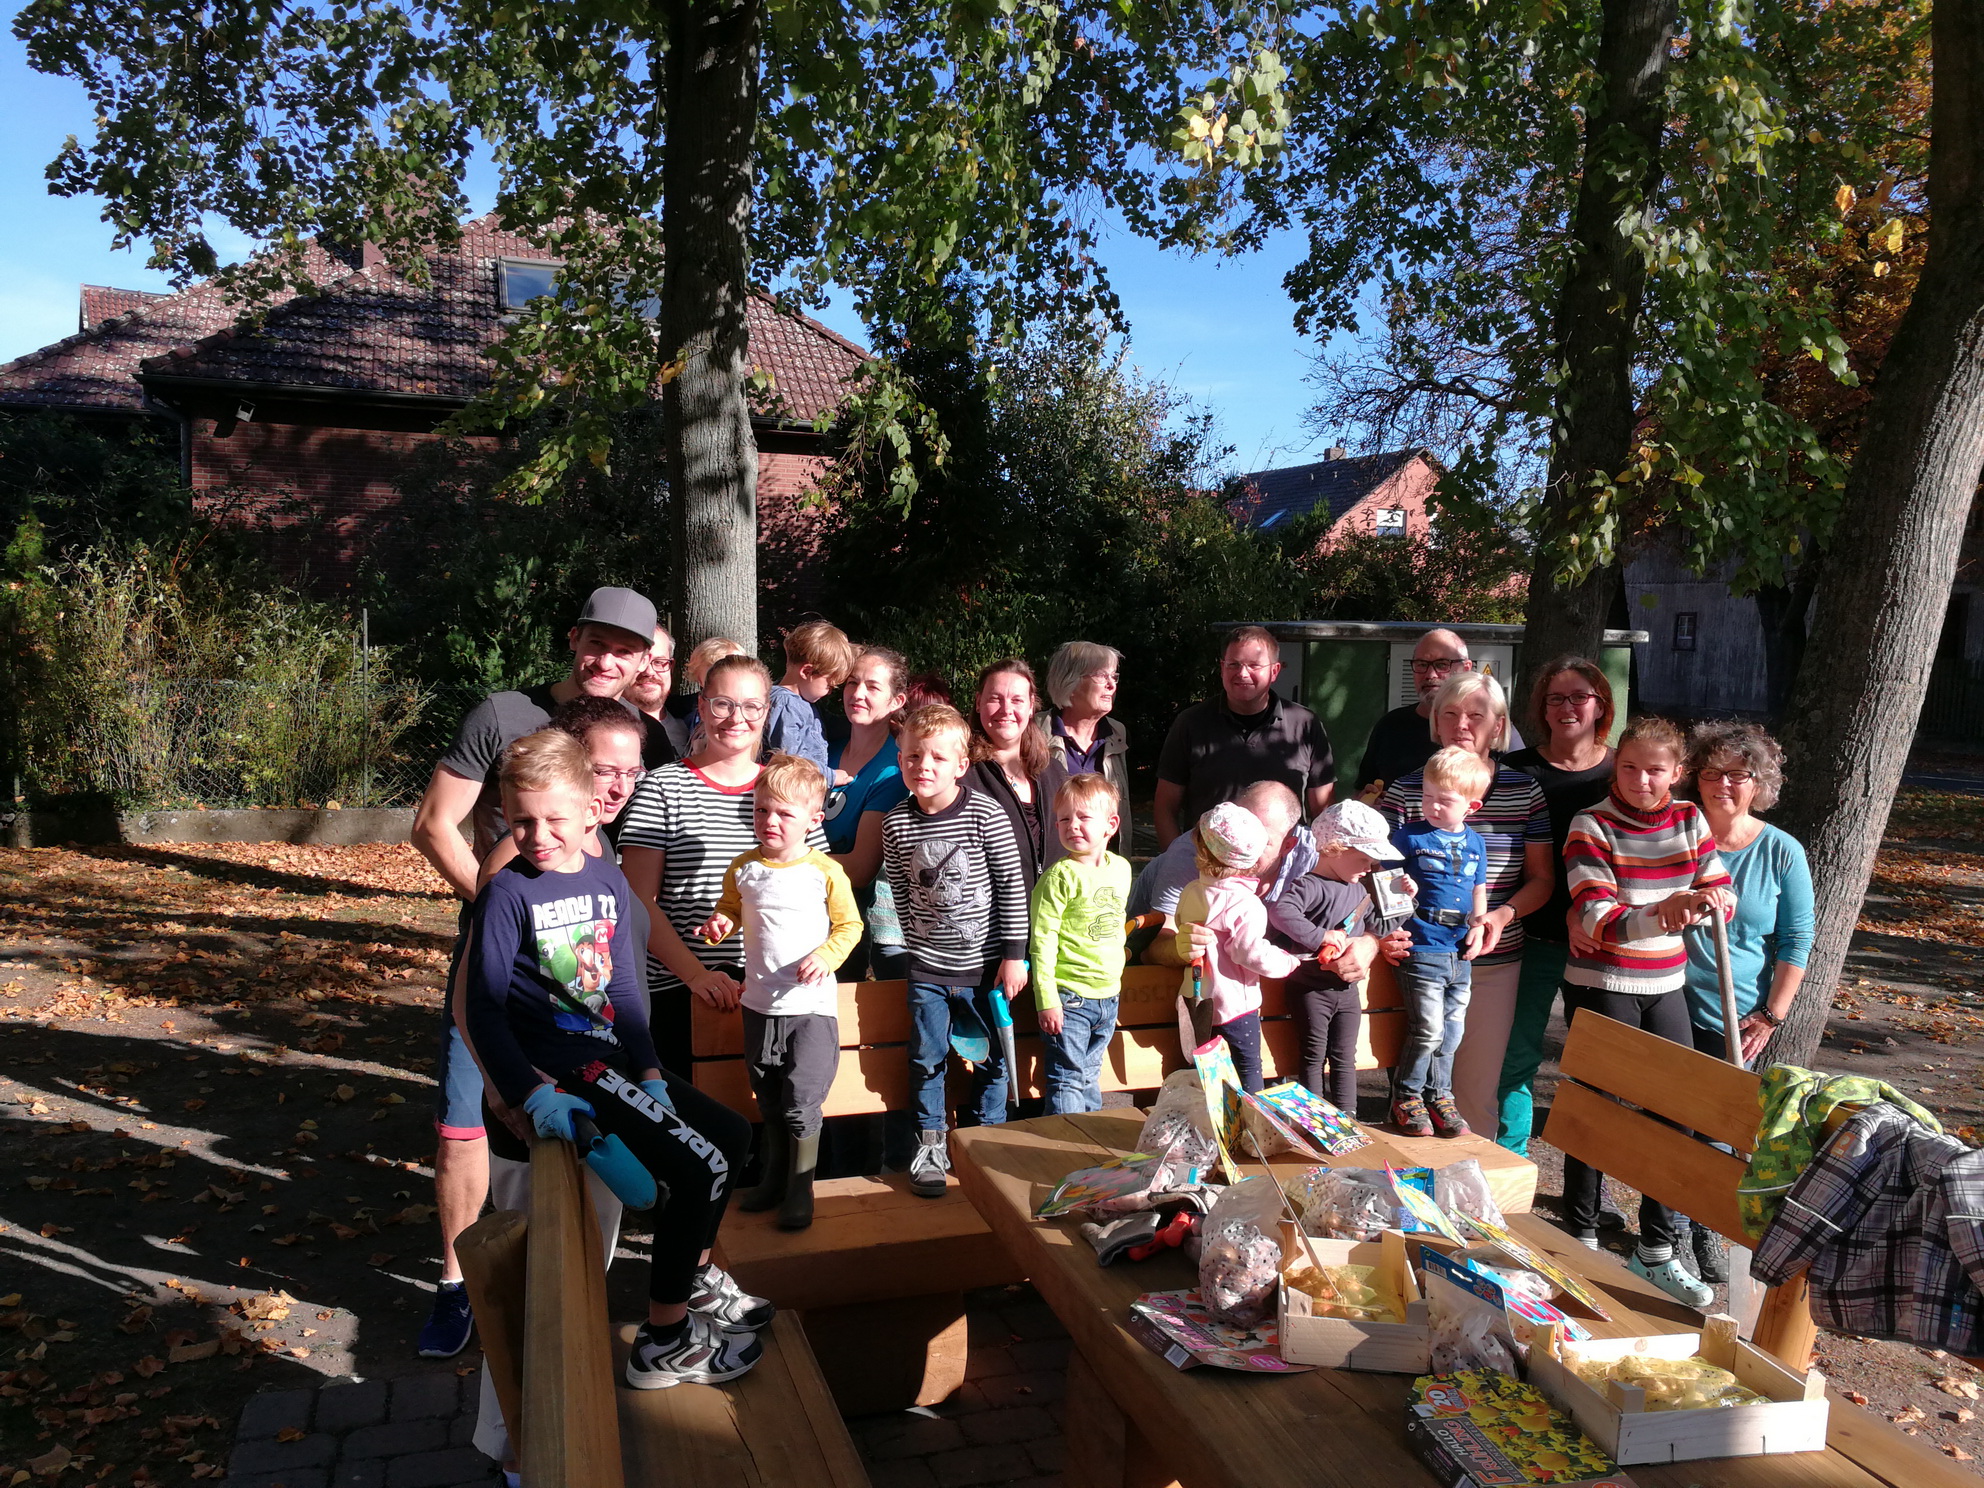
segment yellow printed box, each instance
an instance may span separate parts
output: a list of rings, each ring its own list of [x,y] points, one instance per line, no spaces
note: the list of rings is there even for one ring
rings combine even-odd
[[[1565,1416],[1553,1410],[1540,1392],[1488,1369],[1416,1378],[1409,1394],[1406,1427],[1409,1446],[1445,1488],[1633,1488],[1632,1480]]]

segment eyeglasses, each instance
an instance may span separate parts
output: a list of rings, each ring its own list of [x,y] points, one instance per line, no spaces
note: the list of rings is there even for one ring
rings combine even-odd
[[[1597,694],[1588,691],[1574,694],[1548,694],[1544,701],[1547,709],[1554,710],[1565,708],[1581,709],[1597,701]]]
[[[1474,664],[1472,659],[1463,657],[1446,657],[1423,660],[1415,659],[1411,662],[1411,669],[1416,673],[1434,675],[1444,675],[1456,670],[1472,670]]]
[[[1698,781],[1705,784],[1721,782],[1740,787],[1754,782],[1756,778],[1755,772],[1739,769],[1735,770],[1703,769],[1697,773]]]
[[[768,711],[768,702],[756,700],[742,702],[725,697],[705,697],[700,704],[701,710],[714,721],[725,721],[736,715],[740,715],[748,722],[757,722],[763,719]]]
[[[594,765],[591,770],[595,778],[601,781],[621,781],[636,783],[643,779],[648,772],[643,766],[624,769],[605,766]]]

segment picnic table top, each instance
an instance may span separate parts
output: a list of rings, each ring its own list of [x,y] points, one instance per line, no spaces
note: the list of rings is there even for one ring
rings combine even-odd
[[[954,1133],[955,1173],[983,1218],[1055,1312],[1115,1403],[1146,1438],[1156,1460],[1186,1488],[1363,1488],[1374,1482],[1424,1483],[1430,1477],[1407,1448],[1403,1430],[1407,1377],[1321,1368],[1294,1375],[1245,1375],[1212,1367],[1177,1371],[1127,1331],[1130,1304],[1142,1293],[1195,1287],[1194,1269],[1176,1251],[1139,1263],[1103,1268],[1073,1219],[1035,1221],[1032,1209],[1066,1173],[1133,1148],[1143,1114],[1132,1109],[962,1129]],[[1627,1473],[1645,1488],[1977,1488],[1977,1480],[1927,1446],[1835,1396],[1826,1452],[1632,1466]],[[1615,1256],[1589,1250],[1533,1214],[1510,1214],[1511,1230],[1593,1284],[1606,1299],[1614,1320],[1587,1322],[1601,1336],[1672,1332],[1699,1326],[1699,1317],[1632,1274]],[[1370,1155],[1361,1150],[1330,1162],[1363,1167]]]

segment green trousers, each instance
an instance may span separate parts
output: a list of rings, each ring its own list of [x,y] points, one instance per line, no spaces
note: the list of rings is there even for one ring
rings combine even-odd
[[[1532,1083],[1542,1062],[1544,1038],[1568,959],[1568,945],[1529,938],[1526,943],[1514,1014],[1500,1076],[1498,1092],[1498,1143],[1518,1155],[1526,1155],[1532,1131],[1533,1114]]]

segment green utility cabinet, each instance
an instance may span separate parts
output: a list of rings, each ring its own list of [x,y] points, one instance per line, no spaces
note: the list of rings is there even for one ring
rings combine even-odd
[[[1464,638],[1479,670],[1493,674],[1507,689],[1521,668],[1524,627],[1518,625],[1421,622],[1351,622],[1283,621],[1261,623],[1280,640],[1283,671],[1275,689],[1312,709],[1326,723],[1342,781],[1354,780],[1371,729],[1382,713],[1417,700],[1410,664],[1412,647],[1432,628],[1449,629]],[[1606,630],[1599,662],[1612,684],[1616,707],[1614,740],[1628,717],[1631,646],[1649,639],[1643,630]],[[1523,704],[1512,696],[1510,710],[1519,730]]]

